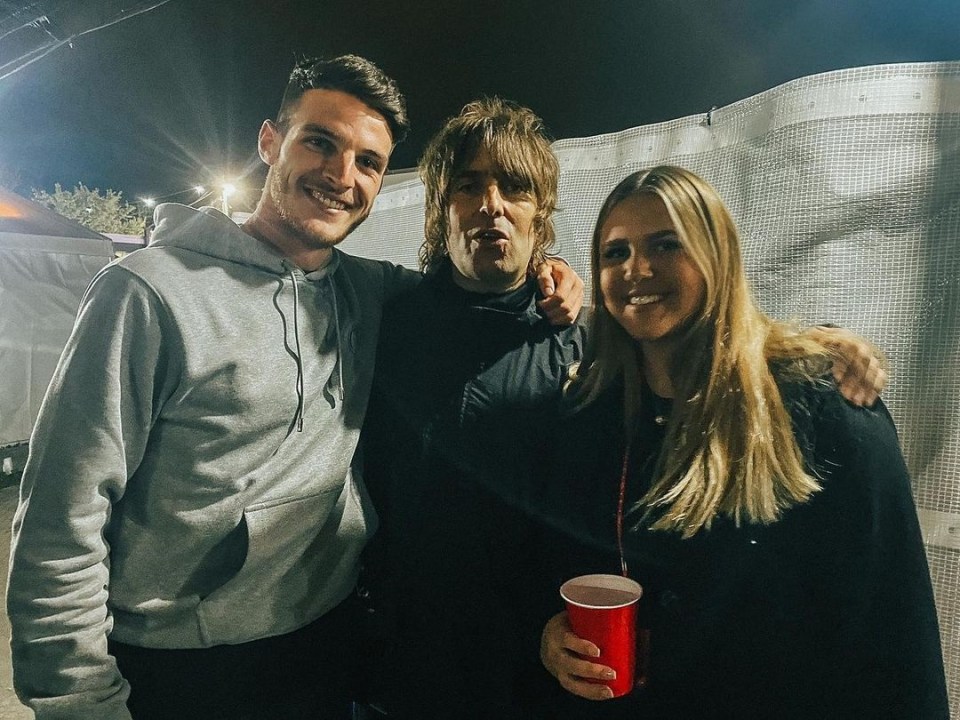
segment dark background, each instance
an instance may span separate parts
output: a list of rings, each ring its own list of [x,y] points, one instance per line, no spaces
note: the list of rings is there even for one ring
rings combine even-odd
[[[407,96],[414,129],[393,156],[392,169],[413,167],[427,138],[466,102],[483,94],[498,94],[530,106],[541,115],[555,138],[588,136],[702,112],[736,101],[798,77],[841,68],[892,62],[960,59],[960,1],[820,0],[615,0],[586,2],[425,0],[417,2],[373,2],[369,0],[253,1],[170,0],[156,9],[81,37],[0,81],[0,180],[20,191],[79,183],[122,191],[127,200],[145,196],[191,201],[192,186],[243,177],[240,206],[254,200],[263,177],[254,143],[261,120],[273,116],[295,56],[352,52],[371,58],[398,81]],[[115,0],[46,3],[58,38],[92,26],[124,4]],[[8,55],[30,38],[22,31],[0,39]],[[32,4],[0,2],[0,20],[11,14]]]

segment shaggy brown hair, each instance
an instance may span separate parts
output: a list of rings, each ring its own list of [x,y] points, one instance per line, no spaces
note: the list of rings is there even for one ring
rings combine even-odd
[[[427,271],[434,269],[447,255],[448,213],[451,182],[475,157],[480,150],[486,150],[497,165],[519,186],[534,198],[537,209],[534,225],[536,240],[530,264],[531,269],[540,265],[556,239],[552,216],[556,208],[559,176],[559,164],[551,148],[541,120],[531,110],[495,96],[469,103],[432,138],[425,150],[419,165],[420,176],[425,187],[425,240],[419,251],[420,268]]]

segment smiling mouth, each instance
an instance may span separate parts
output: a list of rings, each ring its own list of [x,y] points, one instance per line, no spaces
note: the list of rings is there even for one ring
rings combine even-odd
[[[306,193],[320,205],[325,208],[336,211],[346,211],[350,206],[325,192],[314,188],[306,188]]]
[[[656,295],[633,295],[629,297],[628,304],[633,305],[646,305],[662,301],[666,295],[658,294]]]

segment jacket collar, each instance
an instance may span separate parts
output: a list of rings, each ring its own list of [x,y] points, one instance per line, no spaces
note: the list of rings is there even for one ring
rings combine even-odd
[[[529,276],[519,288],[503,293],[477,293],[468,291],[458,286],[453,280],[453,272],[452,263],[449,258],[444,258],[436,269],[427,274],[427,281],[431,283],[442,297],[441,301],[471,311],[509,315],[534,321],[541,319],[536,303],[539,297],[536,279]]]

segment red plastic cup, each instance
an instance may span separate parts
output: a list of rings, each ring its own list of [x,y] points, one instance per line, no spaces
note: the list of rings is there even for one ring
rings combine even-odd
[[[567,581],[559,588],[566,605],[570,624],[574,634],[595,644],[600,650],[600,658],[584,658],[611,667],[616,673],[616,679],[602,682],[610,687],[615,697],[626,695],[633,689],[635,681],[636,659],[636,616],[638,602],[642,594],[642,587],[631,579],[615,575],[595,574],[577,577]]]

